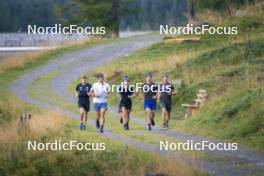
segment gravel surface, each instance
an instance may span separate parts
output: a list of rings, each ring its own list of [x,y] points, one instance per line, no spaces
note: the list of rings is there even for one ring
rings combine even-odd
[[[11,89],[13,93],[23,100],[31,104],[47,109],[64,113],[68,116],[78,119],[79,118],[78,114],[62,108],[54,106],[42,101],[33,98],[28,95],[27,88],[31,85],[33,81],[44,74],[57,70],[59,72],[49,84],[50,90],[54,92],[66,100],[64,101],[75,102],[75,98],[66,90],[70,83],[82,74],[99,66],[107,63],[115,59],[133,52],[137,50],[161,41],[160,36],[148,35],[147,36],[135,37],[116,41],[109,43],[97,45],[89,48],[67,53],[32,71],[27,74],[22,76],[12,84]],[[226,151],[205,151],[209,156],[204,159],[197,159],[193,160],[190,156],[185,156],[176,152],[159,150],[159,146],[151,144],[144,143],[121,135],[115,134],[108,129],[105,130],[104,136],[116,141],[121,141],[129,145],[144,149],[157,154],[169,156],[177,160],[183,161],[189,164],[194,164],[209,173],[225,176],[245,176],[250,175],[252,176],[263,175],[264,171],[264,156],[258,153],[251,151],[240,145],[239,150],[230,152]],[[200,142],[208,139],[203,137],[190,135],[170,130],[165,130],[155,126],[153,133],[162,134],[176,139],[187,140],[192,140],[195,142]],[[145,125],[145,121],[141,118],[133,116],[131,118],[134,122]],[[217,143],[217,140],[209,140],[210,142]],[[110,111],[114,113],[111,109]]]

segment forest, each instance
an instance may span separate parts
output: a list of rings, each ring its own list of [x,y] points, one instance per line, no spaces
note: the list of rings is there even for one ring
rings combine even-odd
[[[186,23],[189,15],[195,17],[196,11],[208,9],[230,15],[232,12],[232,8],[238,8],[245,4],[253,4],[258,0],[168,0],[164,1],[158,0],[99,0],[43,0],[9,0],[7,1],[0,1],[0,32],[21,32],[26,31],[28,25],[35,25],[45,27],[52,26],[56,23],[67,25],[67,24],[96,25],[103,25],[114,30],[130,30],[157,30],[160,25],[181,25]]]

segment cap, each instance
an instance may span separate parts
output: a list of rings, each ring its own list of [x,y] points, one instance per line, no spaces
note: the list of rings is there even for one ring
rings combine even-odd
[[[127,76],[128,75],[124,76],[123,80],[125,81],[129,81],[129,77]]]

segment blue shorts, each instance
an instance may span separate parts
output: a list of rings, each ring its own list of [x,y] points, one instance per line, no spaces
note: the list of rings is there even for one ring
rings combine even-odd
[[[145,100],[144,103],[144,109],[147,109],[148,108],[152,110],[156,110],[157,109],[157,105],[156,101],[151,101]]]
[[[103,109],[107,110],[107,103],[105,102],[103,103],[94,103],[94,108],[95,112],[100,112],[101,109]]]

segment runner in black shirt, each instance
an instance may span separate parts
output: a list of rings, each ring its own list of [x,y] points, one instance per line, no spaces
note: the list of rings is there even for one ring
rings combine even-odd
[[[118,90],[118,95],[120,98],[120,103],[122,114],[122,119],[124,125],[123,125],[125,130],[129,130],[129,123],[130,113],[132,109],[132,102],[131,98],[132,98],[134,91],[134,89],[130,86],[129,85],[129,81],[127,76],[124,77],[123,85],[120,86]]]
[[[87,84],[87,78],[86,76],[82,76],[81,79],[81,83],[76,86],[76,97],[78,97],[78,105],[80,112],[80,130],[86,130],[87,116],[88,111],[89,113],[90,107],[90,97],[89,91],[90,93],[91,86],[88,82]]]
[[[164,76],[163,77],[163,82],[160,86],[159,96],[161,109],[162,111],[162,116],[163,126],[164,128],[168,128],[168,123],[170,119],[171,107],[171,100],[173,95],[176,95],[176,91],[175,93],[173,85],[169,83],[168,76],[166,75]]]

